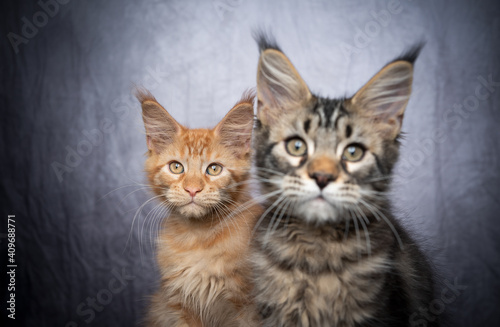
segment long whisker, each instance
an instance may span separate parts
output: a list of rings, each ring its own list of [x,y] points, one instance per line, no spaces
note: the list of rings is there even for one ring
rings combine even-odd
[[[158,204],[151,210],[148,213],[144,218],[143,221],[141,228],[139,240],[139,247],[141,255],[142,255],[142,245],[144,233],[144,227],[147,223],[151,223],[151,221],[147,219],[151,214],[153,218],[161,208],[162,209],[164,204],[166,200],[163,200]],[[151,238],[151,233],[150,235],[150,240]]]
[[[378,181],[388,180],[392,179],[392,176],[378,176],[380,177],[375,177],[371,179],[365,180],[362,182],[366,183],[370,183]]]
[[[251,179],[233,183],[227,186],[226,188],[229,189],[237,187],[243,185],[248,185],[255,184],[257,187],[258,183],[259,182],[265,182],[272,183],[277,185],[280,182],[278,181],[267,178],[263,178],[258,176],[253,176],[253,178]]]
[[[370,224],[370,222],[369,220],[363,211],[357,206],[353,207],[359,212],[361,216],[359,217],[363,219],[367,226],[368,225]]]
[[[377,220],[383,219],[386,223],[391,229],[399,244],[401,250],[405,249],[402,241],[395,227],[394,226],[386,216],[376,207],[372,205],[371,205],[362,199],[359,199],[360,203],[362,204],[369,210],[373,213]]]
[[[370,237],[368,231],[367,226],[369,223],[369,221],[365,214],[364,214],[360,208],[356,207],[354,208],[363,216],[359,220],[361,224],[365,234],[365,238],[367,247],[367,251],[370,256],[371,254],[371,246]],[[365,222],[366,220],[366,224]]]
[[[235,230],[239,231],[240,229],[238,225],[234,222],[234,217],[236,216],[230,216],[230,211],[224,203],[218,203],[218,205],[226,218],[223,220],[226,220],[234,226]]]
[[[172,204],[167,203],[167,204],[164,210],[164,214],[162,211],[162,216],[165,215],[165,217],[158,216],[160,217],[157,220],[157,226],[154,239],[153,241],[157,242],[159,239],[162,226],[163,222],[166,222],[170,216],[173,206]]]
[[[282,194],[278,199],[274,201],[272,205],[263,213],[257,222],[252,232],[252,236],[258,228],[261,223],[268,213],[286,197]]]
[[[119,204],[122,205],[127,198],[131,195],[137,192],[137,191],[141,191],[152,187],[146,186],[142,186],[144,187],[141,187],[127,194],[121,199]]]
[[[255,167],[255,169],[259,172],[265,172],[277,175],[283,176],[286,174],[275,170],[263,167]]]
[[[231,215],[233,209],[234,211],[235,213],[236,211],[236,215],[239,216],[243,214],[243,211],[238,209],[239,205],[239,203],[229,198],[224,198],[220,203],[226,210],[227,219],[231,219],[236,216],[235,215]],[[243,221],[249,228],[249,225],[247,219],[244,219]],[[226,205],[226,202],[233,206],[233,208],[228,208],[230,207]],[[239,225],[238,228],[240,228]]]
[[[296,211],[296,207],[299,202],[296,198],[292,198],[292,202],[293,206],[289,211],[285,222],[285,229],[287,229],[289,224],[290,219],[292,212],[294,212]]]
[[[216,209],[217,215],[218,218],[221,223],[224,222],[227,227],[230,234],[231,239],[232,238],[232,234],[231,229],[227,221],[225,220],[227,219],[223,219],[221,213],[220,215],[219,210],[217,206],[213,208],[215,208]]]
[[[108,192],[98,199],[98,201],[100,201],[104,199],[106,197],[112,193],[124,188],[133,186],[137,186],[152,187],[146,184],[128,184],[116,188]]]
[[[248,209],[253,206],[258,204],[259,202],[257,201],[262,201],[274,196],[282,192],[281,190],[277,190],[272,192],[271,192],[254,197],[240,205],[235,210],[231,215],[238,214],[238,213]]]
[[[285,203],[282,207],[283,208],[276,222],[272,227],[271,230],[271,234],[275,232],[277,229],[285,213],[290,205],[291,204],[292,204],[294,200],[292,199],[287,199]]]
[[[284,202],[283,200],[275,211],[274,209],[274,213],[272,217],[268,226],[267,225],[267,230],[264,239],[265,241],[263,242],[267,243],[268,240],[271,232],[273,229],[274,222],[277,216],[289,201],[287,198],[284,198]]]
[[[144,207],[146,205],[150,202],[157,198],[164,196],[162,195],[158,195],[149,199],[142,204],[136,212],[136,213],[133,218],[131,227],[126,243],[126,245],[124,249],[129,245],[132,234],[133,228],[134,225],[137,217],[140,213]]]
[[[344,239],[344,243],[347,239],[349,234],[350,225],[350,221],[348,220],[345,225],[344,236],[343,241]]]
[[[167,218],[170,214],[169,209],[170,205],[167,201],[163,201],[163,205],[161,209],[155,215],[151,221],[150,226],[150,248],[153,253],[155,241],[159,238],[159,233],[160,225],[165,217],[163,216],[168,213]]]
[[[351,215],[351,217],[354,223],[355,230],[357,243],[358,245],[358,260],[362,259],[361,258],[360,247],[360,240],[359,229],[357,219],[357,217],[351,209],[349,209],[349,211]]]

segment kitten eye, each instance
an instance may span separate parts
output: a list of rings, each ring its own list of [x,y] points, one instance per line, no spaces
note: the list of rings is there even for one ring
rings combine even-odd
[[[218,164],[212,163],[207,168],[206,173],[212,176],[216,176],[220,174],[222,171],[222,166]]]
[[[175,174],[180,174],[184,172],[184,168],[183,165],[178,162],[174,161],[169,164],[169,168],[172,173]]]
[[[343,153],[342,158],[342,159],[347,161],[354,162],[361,160],[363,156],[365,151],[364,150],[360,145],[352,144],[346,147]]]
[[[307,152],[307,147],[305,142],[301,139],[297,137],[293,138],[292,138],[287,141],[286,142],[286,149],[289,154],[293,156],[304,156]]]

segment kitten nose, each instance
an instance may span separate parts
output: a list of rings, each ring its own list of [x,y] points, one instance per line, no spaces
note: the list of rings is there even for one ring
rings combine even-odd
[[[309,176],[315,180],[318,186],[321,190],[329,184],[330,182],[335,180],[334,176],[331,174],[329,174],[316,172],[312,174]]]
[[[187,186],[189,187],[185,187],[185,189],[191,196],[192,197],[194,198],[197,193],[201,191],[201,188],[194,186]]]

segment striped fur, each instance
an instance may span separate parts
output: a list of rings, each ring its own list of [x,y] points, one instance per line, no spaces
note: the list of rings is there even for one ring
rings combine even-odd
[[[144,121],[147,135],[148,153],[145,168],[151,187],[171,214],[164,219],[157,243],[157,260],[161,275],[161,286],[152,299],[147,318],[147,326],[156,327],[250,327],[258,325],[257,314],[249,296],[251,288],[249,253],[250,236],[257,216],[262,212],[251,200],[248,189],[251,150],[250,145],[253,123],[253,94],[246,94],[214,129],[188,129],[176,122],[162,106],[148,92],[139,92],[138,97],[142,104]],[[211,176],[206,170],[214,163],[223,167],[220,175]],[[170,165],[173,161],[181,164],[184,170],[175,174]]]
[[[433,290],[431,272],[425,257],[408,234],[392,216],[389,202],[386,195],[390,185],[391,174],[398,157],[399,144],[398,139],[405,108],[411,92],[413,61],[398,60],[386,66],[350,99],[330,99],[313,95],[289,60],[272,41],[260,36],[258,40],[261,52],[257,76],[258,120],[254,135],[256,169],[263,194],[268,194],[264,212],[259,220],[254,241],[253,253],[256,302],[265,327],[292,327],[411,326],[410,316],[421,307],[427,307],[432,299]],[[344,152],[354,144],[365,152],[359,161],[348,161]],[[305,144],[307,149],[303,155],[295,156],[288,149],[288,143],[299,141],[297,147]]]

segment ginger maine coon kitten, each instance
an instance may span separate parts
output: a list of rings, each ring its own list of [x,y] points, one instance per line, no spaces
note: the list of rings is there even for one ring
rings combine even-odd
[[[140,91],[137,96],[142,105],[142,113],[147,135],[148,157],[145,164],[145,171],[155,192],[170,210],[170,215],[164,219],[157,244],[157,260],[161,274],[161,285],[152,300],[147,319],[147,326],[164,327],[206,327],[257,326],[255,313],[248,297],[251,291],[250,270],[248,259],[250,235],[256,219],[260,215],[259,207],[254,205],[238,209],[241,205],[250,203],[251,198],[247,189],[250,165],[250,147],[253,124],[253,96],[247,92],[214,129],[189,129],[179,124],[148,92]]]

